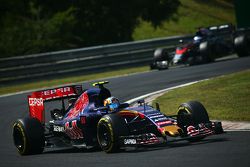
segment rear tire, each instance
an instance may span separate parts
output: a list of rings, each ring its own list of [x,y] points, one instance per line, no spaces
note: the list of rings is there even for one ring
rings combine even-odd
[[[98,142],[102,150],[108,153],[118,152],[120,149],[120,141],[119,137],[122,136],[126,136],[129,134],[127,125],[126,124],[124,119],[117,114],[110,114],[102,117],[99,121],[97,127],[97,136]]]
[[[237,36],[234,40],[235,50],[239,57],[244,57],[249,55],[250,53],[250,39],[248,39],[246,35],[241,35]]]
[[[27,117],[29,118],[19,119],[13,124],[13,136],[14,144],[16,147],[20,155],[40,154],[41,153],[43,152],[45,143],[44,130],[44,129],[41,123],[37,119]]]

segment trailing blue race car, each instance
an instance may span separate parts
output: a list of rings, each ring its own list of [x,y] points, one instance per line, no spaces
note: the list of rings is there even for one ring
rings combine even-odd
[[[241,30],[235,31],[235,27],[231,24],[226,24],[224,25],[213,26],[207,27],[199,28],[192,40],[184,43],[181,39],[181,45],[177,46],[175,52],[170,52],[163,48],[159,48],[155,50],[154,54],[153,61],[150,65],[151,69],[168,69],[169,66],[182,64],[189,65],[193,65],[212,62],[216,59],[230,54],[235,53],[240,57],[246,56],[250,55],[250,30],[240,31]]]
[[[28,96],[29,112],[29,117],[17,120],[13,125],[13,136],[14,144],[21,155],[25,155],[42,153],[46,147],[56,147],[69,146],[88,149],[95,147],[99,147],[107,153],[116,152],[122,148],[129,146],[141,146],[164,143],[168,143],[170,138],[174,138],[174,141],[183,140],[198,141],[209,135],[223,133],[223,130],[220,122],[211,122],[205,109],[201,103],[194,101],[181,104],[175,116],[168,116],[160,112],[160,108],[157,103],[156,109],[144,103],[143,100],[138,102],[138,106],[134,107],[130,107],[128,103],[120,103],[118,99],[112,96],[109,90],[103,86],[109,82],[106,81],[93,84],[99,87],[85,90],[82,90],[81,86],[70,86],[34,92]],[[44,103],[57,101],[61,101],[61,109],[56,108],[50,111],[50,118],[47,119],[48,113]]]

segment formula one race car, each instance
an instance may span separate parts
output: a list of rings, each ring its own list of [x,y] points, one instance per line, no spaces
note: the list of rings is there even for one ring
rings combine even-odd
[[[99,147],[107,153],[115,152],[122,148],[129,146],[143,146],[163,143],[167,143],[171,137],[176,141],[181,140],[198,141],[209,135],[222,133],[223,130],[220,122],[211,122],[205,109],[202,104],[196,101],[181,104],[178,110],[177,115],[173,116],[168,116],[161,113],[158,103],[155,108],[146,104],[141,100],[136,107],[131,107],[126,103],[120,103],[118,99],[111,96],[110,91],[103,86],[108,81],[93,84],[100,87],[85,90],[81,90],[81,86],[70,86],[34,92],[28,97],[29,111],[29,117],[22,119],[18,119],[13,125],[13,135],[14,143],[18,151],[22,155],[35,154],[42,153],[45,147],[55,147],[70,146],[89,149],[95,147]],[[47,112],[44,104],[48,102],[59,101],[63,104],[61,109],[53,109],[50,113],[51,120],[45,121]],[[71,99],[66,109],[66,99]]]
[[[169,65],[177,65],[179,64],[192,65],[211,62],[217,58],[222,57],[228,55],[232,53],[237,53],[239,57],[246,56],[250,54],[250,34],[246,31],[237,31],[236,33],[234,26],[231,24],[226,24],[224,25],[214,26],[203,28],[199,28],[192,40],[185,43],[181,40],[180,46],[177,46],[174,54],[170,54],[167,50],[163,48],[159,48],[155,50],[153,63],[151,65],[151,69],[167,69]]]

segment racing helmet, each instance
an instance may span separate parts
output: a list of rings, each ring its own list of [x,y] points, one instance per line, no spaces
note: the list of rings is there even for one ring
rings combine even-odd
[[[115,97],[111,96],[113,97],[110,97],[104,100],[104,106],[108,107],[111,112],[116,111],[118,111],[118,109],[120,105],[120,104],[119,100]]]

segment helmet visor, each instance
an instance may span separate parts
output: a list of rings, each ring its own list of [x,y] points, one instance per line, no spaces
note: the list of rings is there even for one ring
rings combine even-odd
[[[118,108],[119,107],[118,103],[113,103],[109,105],[110,110],[114,110]]]

